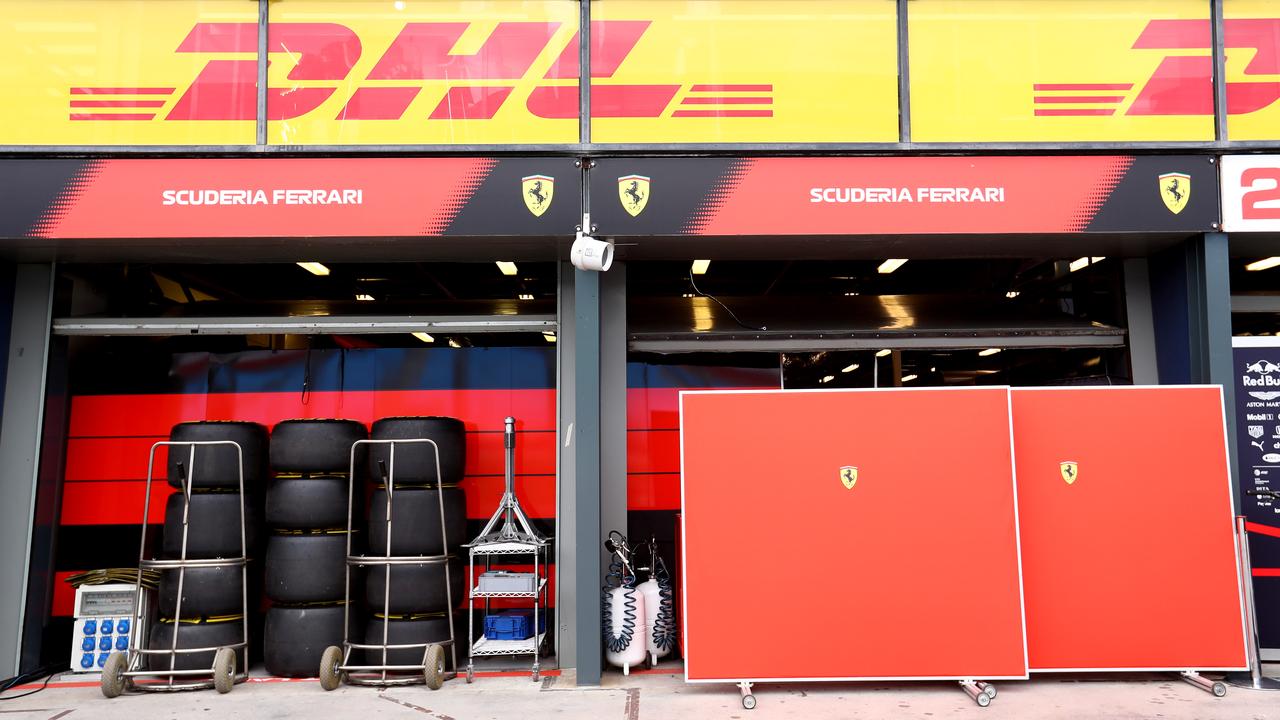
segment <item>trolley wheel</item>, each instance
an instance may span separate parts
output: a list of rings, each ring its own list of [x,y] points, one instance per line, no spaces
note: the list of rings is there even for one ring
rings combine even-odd
[[[126,679],[124,675],[127,665],[127,655],[123,652],[115,652],[109,656],[102,672],[100,680],[101,693],[107,698],[115,698],[123,693]]]
[[[335,646],[329,646],[322,652],[319,674],[319,684],[326,691],[331,691],[338,688],[343,679],[340,667],[342,660],[342,648]]]
[[[1221,682],[1214,682],[1212,686],[1212,694],[1216,697],[1224,697],[1226,694],[1226,686]]]
[[[472,664],[468,663],[465,674],[466,683],[470,684],[474,682],[474,668]]]
[[[757,703],[756,698],[751,694],[747,694],[742,697],[742,705],[744,709],[750,710],[755,708]]]
[[[984,692],[979,692],[975,699],[976,703],[981,707],[988,707],[991,703],[992,699],[991,696]]]
[[[229,648],[221,647],[215,653],[213,667],[214,686],[219,694],[225,694],[230,692],[234,686],[236,671],[236,656],[234,651]]]
[[[535,667],[531,672],[531,678],[532,682],[537,683],[540,678],[540,673],[539,669]]]
[[[991,699],[994,700],[997,696],[997,690],[994,684],[986,683],[983,689],[984,693]]]
[[[423,672],[426,686],[432,690],[437,690],[441,688],[444,682],[445,662],[443,648],[437,644],[431,644],[427,649]]]

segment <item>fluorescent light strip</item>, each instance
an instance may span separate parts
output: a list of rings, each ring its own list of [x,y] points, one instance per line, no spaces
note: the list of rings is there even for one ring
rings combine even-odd
[[[550,343],[555,343],[557,340],[555,333],[543,333],[543,336],[546,341]]]
[[[357,294],[355,297],[357,301],[374,301],[374,296],[367,294]]]
[[[1003,350],[1000,348],[991,348],[980,351],[978,354],[981,357],[985,357],[994,355],[1001,352]]]
[[[902,382],[911,382],[919,377],[915,374],[909,374],[902,377]]]
[[[892,351],[888,349],[882,349],[876,353],[876,357],[884,357],[890,355]]]
[[[822,383],[828,383],[834,379],[834,375],[827,375],[829,376],[825,376],[819,381]]]
[[[311,273],[318,276],[327,276],[330,274],[330,270],[324,265],[318,262],[308,262],[297,262],[296,264]]]
[[[705,275],[709,267],[710,261],[709,259],[695,259],[691,266],[691,273],[697,275]]]
[[[434,343],[434,338],[426,332],[415,332],[411,334],[414,337],[425,343]]]
[[[1273,256],[1250,263],[1245,266],[1246,271],[1260,271],[1270,269],[1280,265],[1280,256]]]
[[[516,264],[514,262],[506,261],[496,261],[497,266],[503,275],[510,276],[516,275],[518,271]]]
[[[1086,267],[1090,264],[1090,257],[1082,257],[1070,262],[1069,267],[1069,272],[1075,272]]]
[[[860,365],[855,363],[845,367],[840,371],[843,373],[848,373],[858,369]]]
[[[878,272],[881,274],[888,274],[892,273],[904,265],[909,260],[905,259],[886,259],[878,268]]]

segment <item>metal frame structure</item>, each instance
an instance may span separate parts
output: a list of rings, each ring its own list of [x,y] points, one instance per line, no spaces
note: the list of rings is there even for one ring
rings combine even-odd
[[[247,680],[249,660],[248,638],[247,555],[243,451],[239,443],[229,440],[180,442],[161,441],[153,444],[149,453],[133,617],[128,650],[111,654],[102,673],[101,686],[104,696],[117,697],[124,689],[137,689],[150,692],[167,692],[216,688],[220,694],[229,692],[234,685]],[[190,499],[195,477],[195,455],[197,446],[232,446],[237,454],[241,552],[238,557],[219,559],[187,559]],[[220,647],[177,648],[183,618],[182,611],[185,569],[221,567],[240,568],[242,641],[238,643]],[[188,470],[180,488],[184,498],[180,557],[174,560],[146,559],[147,529],[156,448],[176,446],[189,446]],[[142,580],[144,570],[178,570],[178,582],[174,613],[174,630],[169,649],[144,649],[150,627]],[[214,660],[211,669],[180,670],[175,668],[178,655],[214,652]],[[147,656],[169,656],[169,669],[141,668]],[[133,682],[137,677],[164,677],[168,681],[162,684]],[[176,678],[212,676],[206,680],[177,683]],[[236,650],[244,652],[245,668],[237,669]]]
[[[452,590],[448,578],[447,566],[452,557],[449,553],[439,449],[435,441],[425,438],[388,440],[359,440],[353,443],[350,455],[346,563],[344,589],[344,635],[342,647],[330,646],[323,651],[319,675],[322,689],[334,690],[345,680],[348,684],[383,687],[424,684],[434,690],[457,675],[457,657]],[[430,444],[435,460],[443,555],[403,556],[392,555],[393,506],[395,470],[395,451],[398,444]],[[395,565],[416,565],[441,564],[446,566],[445,579],[449,640],[436,642],[389,644],[391,584],[391,568]],[[353,513],[357,457],[361,448],[370,445],[390,445],[388,466],[385,477],[386,495],[386,540],[385,555],[352,555]],[[384,571],[383,637],[380,644],[351,642],[351,577],[353,568],[365,566],[382,567]],[[387,655],[390,650],[411,650],[422,648],[423,660],[420,665],[390,665]],[[381,651],[381,663],[352,664],[352,651]],[[448,672],[443,653],[443,646],[449,647],[454,670]]]

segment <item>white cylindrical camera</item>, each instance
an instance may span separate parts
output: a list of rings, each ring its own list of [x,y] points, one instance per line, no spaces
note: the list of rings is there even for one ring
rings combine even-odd
[[[570,260],[574,267],[581,270],[603,272],[610,269],[613,259],[614,247],[612,243],[604,241],[579,233],[571,247]]]

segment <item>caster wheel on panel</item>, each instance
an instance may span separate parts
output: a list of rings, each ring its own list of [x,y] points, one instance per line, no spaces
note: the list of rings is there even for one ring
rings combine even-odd
[[[234,686],[236,671],[236,654],[230,648],[222,647],[215,652],[213,670],[214,687],[219,694],[225,694],[230,692]]]
[[[753,695],[749,694],[742,697],[742,705],[744,709],[750,710],[755,708],[757,703],[756,699]]]
[[[975,699],[976,703],[981,707],[988,707],[991,703],[992,697],[984,692],[980,692]]]
[[[319,684],[326,691],[337,689],[343,681],[343,673],[339,670],[342,660],[342,648],[335,646],[329,646],[322,652],[319,674]]]
[[[1224,697],[1226,694],[1226,686],[1221,682],[1214,682],[1212,686],[1212,694],[1216,697]]]
[[[109,656],[101,674],[100,687],[102,694],[107,698],[116,698],[124,692],[126,679],[124,674],[127,664],[127,654],[122,652],[116,652]]]

